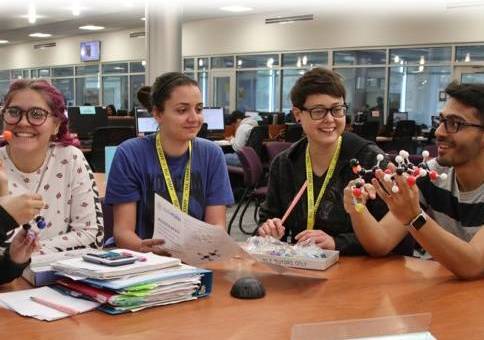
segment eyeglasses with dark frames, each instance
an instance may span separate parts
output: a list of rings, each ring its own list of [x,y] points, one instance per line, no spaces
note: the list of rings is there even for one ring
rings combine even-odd
[[[451,117],[447,118],[442,115],[439,115],[439,125],[444,123],[444,127],[447,133],[451,133],[450,134],[459,132],[462,128],[463,127],[476,127],[482,129],[484,129],[483,125],[476,124],[467,122],[457,119]]]
[[[22,119],[25,114],[28,122],[33,126],[39,126],[45,123],[48,116],[52,114],[42,108],[34,107],[27,110],[23,110],[18,107],[13,106],[4,108],[1,112],[4,122],[11,125],[15,125],[19,123]]]
[[[328,108],[321,106],[316,106],[312,108],[308,108],[302,107],[301,109],[304,111],[308,112],[312,120],[320,120],[325,119],[329,112],[335,118],[340,118],[345,117],[346,113],[347,113],[348,105],[344,104],[341,105],[337,105],[333,107],[329,108]]]

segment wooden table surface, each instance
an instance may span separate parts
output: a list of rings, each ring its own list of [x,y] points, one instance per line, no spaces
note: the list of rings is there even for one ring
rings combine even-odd
[[[318,280],[265,274],[261,277],[267,292],[266,298],[256,300],[240,300],[232,298],[229,293],[234,278],[250,267],[241,260],[232,260],[223,266],[214,264],[214,289],[210,297],[174,305],[154,308],[130,314],[112,316],[96,311],[53,322],[45,322],[19,316],[12,311],[0,310],[0,339],[58,339],[62,340],[85,339],[91,340],[103,338],[126,339],[289,339],[292,326],[299,323],[368,318],[419,313],[432,313],[430,332],[439,339],[482,339],[484,335],[484,280],[470,281],[459,281],[436,262],[400,257],[377,259],[359,257],[355,258],[342,258],[339,263],[325,271],[316,273],[328,280]],[[0,288],[1,292],[28,287],[27,283],[21,279]]]

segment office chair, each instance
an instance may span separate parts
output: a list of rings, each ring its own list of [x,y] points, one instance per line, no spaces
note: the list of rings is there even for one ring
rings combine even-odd
[[[269,165],[271,164],[273,159],[280,153],[288,148],[292,145],[292,143],[286,142],[280,142],[277,141],[273,142],[268,142],[264,144],[266,149],[267,157],[268,155],[268,161]]]
[[[257,126],[253,128],[252,129],[250,133],[249,137],[247,141],[246,146],[253,148],[258,156],[262,160],[266,158],[264,152],[265,151],[263,145],[264,140],[269,138],[268,137],[269,133],[268,132],[268,127],[267,125],[265,126]]]
[[[200,130],[197,135],[197,137],[204,138],[204,139],[208,139],[208,125],[207,123],[203,123]]]
[[[104,197],[101,197],[101,204],[103,213],[104,225],[104,238],[103,243],[104,243],[110,239],[113,235],[113,227],[114,223],[113,208],[112,206],[105,203],[105,201]]]
[[[392,142],[392,149],[395,149],[397,152],[402,149],[407,151],[411,154],[416,154],[417,144],[413,141],[413,137],[416,136],[417,127],[416,126],[416,122],[413,120],[403,120],[398,122],[393,135]]]
[[[104,171],[105,167],[105,146],[116,146],[128,139],[136,137],[136,132],[135,128],[127,126],[128,127],[108,127],[106,126],[97,128],[94,132],[92,144],[92,150],[88,158],[90,164],[94,172],[100,172]]]
[[[260,186],[261,179],[263,178],[263,168],[261,160],[253,148],[246,146],[240,149],[237,153],[238,154],[242,164],[242,168],[244,172],[244,185],[245,189],[233,215],[230,220],[228,227],[228,234],[231,231],[232,225],[238,214],[243,204],[244,206],[239,216],[239,229],[245,234],[252,235],[255,230],[248,231],[243,228],[243,218],[246,211],[250,204],[253,202],[255,203],[254,216],[254,220],[257,228],[259,206],[265,198],[267,193],[267,186]]]
[[[394,137],[412,137],[416,135],[417,130],[417,126],[415,121],[413,120],[402,120],[397,123],[394,133]]]
[[[352,124],[352,132],[366,139],[371,141],[376,142],[376,138],[378,134],[379,128],[379,122],[377,121],[367,121],[363,122],[356,122]]]
[[[302,138],[303,134],[303,130],[301,125],[297,124],[292,124],[287,127],[285,135],[285,141],[291,143],[293,143],[297,141]]]

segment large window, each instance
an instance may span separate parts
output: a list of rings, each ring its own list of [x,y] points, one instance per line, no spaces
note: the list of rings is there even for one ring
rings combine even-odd
[[[484,84],[484,73],[468,73],[466,74],[462,74],[461,78],[461,82],[465,84]]]
[[[251,55],[237,56],[237,63],[236,61],[237,68],[271,68],[279,65],[279,54],[267,54],[265,55]]]
[[[94,64],[92,65],[88,65],[76,66],[75,69],[75,74],[78,76],[93,74],[95,74],[99,73],[99,66],[98,64]]]
[[[8,91],[10,83],[10,74],[8,70],[4,70],[6,71],[0,71],[0,103],[4,104],[3,103],[3,100],[5,96]]]
[[[484,61],[484,45],[479,45],[477,46],[460,46],[456,47],[455,59],[456,62],[469,63],[480,62]]]
[[[209,67],[209,58],[197,58],[197,65],[198,71],[208,71]]]
[[[98,76],[90,76],[88,77],[76,78],[76,105],[99,105],[99,91],[100,85]]]
[[[23,79],[23,74],[22,70],[11,70],[10,75],[11,79]]]
[[[310,68],[317,66],[324,66],[328,64],[328,52],[300,52],[298,53],[286,53],[282,55],[282,66],[285,67]]]
[[[349,104],[350,112],[355,113],[361,112],[374,115],[374,118],[379,118],[383,121],[385,85],[385,67],[373,68],[368,68],[348,68],[336,69],[334,70],[343,76],[346,90],[346,102]]]
[[[103,90],[103,106],[106,106],[112,104],[118,109],[124,110],[128,110],[128,75],[123,75],[121,76],[103,76],[102,88]]]
[[[197,75],[197,81],[199,85],[200,91],[201,89],[202,100],[204,104],[204,106],[208,106],[209,101],[208,98],[208,72],[204,71],[205,72],[198,72]]]
[[[52,68],[52,77],[72,77],[74,74],[73,67],[71,66],[67,66],[69,67],[56,67]]]
[[[236,88],[237,94],[236,92],[237,101],[236,106],[238,110],[245,111],[270,112],[276,112],[280,110],[278,102],[280,97],[279,80],[279,71],[275,70],[256,70],[252,71],[241,71],[237,72]]]
[[[194,58],[185,58],[183,61],[183,67],[185,72],[195,71],[195,62]]]
[[[286,69],[282,71],[282,111],[289,112],[292,108],[292,103],[290,97],[290,92],[295,83],[306,71],[305,69]]]
[[[144,73],[145,71],[145,63],[144,61],[141,61],[137,62],[130,62],[130,72],[133,73]]]
[[[386,50],[360,50],[348,51],[338,51],[334,52],[334,65],[367,65],[386,64]]]
[[[131,75],[130,78],[130,101],[131,105],[130,108],[132,108],[135,106],[141,106],[137,98],[137,93],[140,88],[145,85],[145,76],[143,75]]]
[[[421,48],[412,48],[390,49],[390,63],[403,65],[412,64],[423,65],[431,63],[436,63],[440,64],[445,63],[451,63],[451,47],[437,47],[429,48],[423,47]]]
[[[62,78],[60,79],[52,79],[52,84],[58,89],[59,89],[64,96],[66,105],[69,106],[74,106],[75,101],[74,90],[74,79],[72,78]]]
[[[103,74],[122,73],[128,73],[128,63],[109,63],[107,64],[102,64],[102,72]]]
[[[215,57],[211,58],[211,68],[233,68],[234,66],[234,57],[232,56],[226,56],[222,57]]]
[[[389,112],[408,112],[408,118],[415,121],[420,124],[430,125],[430,120],[432,115],[436,115],[441,109],[444,103],[440,98],[441,93],[450,81],[451,73],[451,66],[433,66],[405,67],[401,67],[392,67],[390,72],[389,101]]]

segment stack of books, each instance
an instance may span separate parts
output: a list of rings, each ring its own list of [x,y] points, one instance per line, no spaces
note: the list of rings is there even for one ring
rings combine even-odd
[[[67,295],[88,299],[102,303],[98,309],[111,314],[117,314],[137,311],[146,308],[192,300],[209,295],[212,287],[212,272],[208,270],[197,268],[182,264],[179,259],[160,256],[150,253],[139,253],[120,249],[115,251],[124,253],[128,252],[143,259],[131,264],[114,267],[87,262],[80,257],[56,262],[51,266],[56,270],[59,277],[53,287]]]

